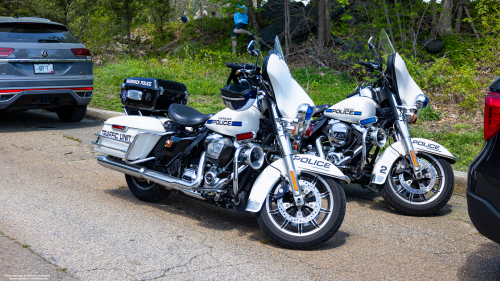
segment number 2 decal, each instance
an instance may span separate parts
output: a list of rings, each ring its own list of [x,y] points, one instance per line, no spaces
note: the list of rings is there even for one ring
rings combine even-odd
[[[385,174],[387,170],[387,167],[386,166],[382,166],[380,172],[381,173]]]

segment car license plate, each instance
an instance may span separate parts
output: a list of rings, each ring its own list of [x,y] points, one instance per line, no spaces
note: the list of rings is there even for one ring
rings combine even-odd
[[[53,64],[34,64],[34,70],[35,74],[44,73],[54,73],[53,66]]]

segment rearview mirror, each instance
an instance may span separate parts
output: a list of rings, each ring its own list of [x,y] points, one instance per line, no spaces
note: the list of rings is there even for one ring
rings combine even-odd
[[[253,40],[248,44],[247,49],[248,53],[254,57],[258,56],[258,55],[260,51],[260,45],[257,41]]]
[[[368,41],[367,46],[368,44],[368,49],[370,50],[374,50],[375,48],[376,47],[372,44],[371,43],[371,42],[373,38],[373,37],[372,35]]]

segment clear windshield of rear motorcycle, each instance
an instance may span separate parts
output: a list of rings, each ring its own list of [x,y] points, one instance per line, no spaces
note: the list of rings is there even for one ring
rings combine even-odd
[[[275,39],[274,47],[275,53],[280,59],[286,62],[282,49],[280,43],[278,36],[276,36]]]
[[[379,48],[380,56],[382,60],[384,67],[393,67],[387,71],[392,72],[395,77],[397,81],[397,91],[395,91],[398,95],[401,101],[402,105],[407,106],[414,106],[416,99],[418,95],[424,94],[423,92],[415,82],[408,71],[406,64],[402,58],[395,50],[385,30],[383,28],[380,33],[379,40]],[[388,65],[387,60],[390,55],[391,57],[392,63]]]

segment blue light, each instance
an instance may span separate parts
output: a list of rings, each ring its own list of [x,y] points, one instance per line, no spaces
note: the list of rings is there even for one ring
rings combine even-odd
[[[305,119],[308,120],[311,118],[314,112],[314,108],[311,106],[309,106],[306,113]]]
[[[370,117],[372,118],[365,119],[360,121],[361,126],[362,125],[366,125],[368,124],[375,123],[377,121],[376,117]]]
[[[422,108],[425,108],[427,105],[429,101],[428,97],[425,97],[425,100],[423,104]]]

